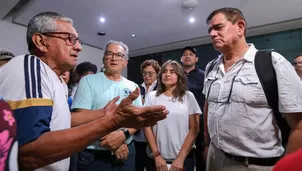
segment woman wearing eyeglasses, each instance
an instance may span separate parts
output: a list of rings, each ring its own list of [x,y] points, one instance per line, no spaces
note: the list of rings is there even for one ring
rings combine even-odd
[[[147,152],[149,159],[148,159],[150,167],[154,170],[161,171],[194,171],[194,157],[192,149],[199,130],[199,115],[201,111],[197,102],[193,94],[187,90],[186,83],[186,78],[182,67],[178,62],[169,60],[163,65],[159,75],[157,91],[150,92],[146,97],[145,106],[150,106],[158,104],[164,104],[169,112],[168,117],[164,120],[160,121],[154,126],[145,128],[145,135],[150,148]]]
[[[146,94],[147,94],[152,91],[156,90],[157,86],[157,77],[159,72],[161,68],[158,62],[152,59],[144,61],[144,62],[141,66],[141,71],[143,78],[144,82],[142,83],[140,87],[141,89],[141,96],[144,104]]]
[[[157,77],[161,67],[160,66],[158,62],[155,60],[151,59],[149,60],[145,60],[141,66],[141,71],[144,82],[140,85],[141,95],[142,99],[142,103],[144,104],[145,98],[148,93],[157,89]],[[135,146],[136,150],[136,171],[144,171],[144,167],[145,169],[146,167],[147,171],[152,171],[147,166],[147,160],[148,158],[146,152],[147,143],[146,140],[144,133],[142,129],[141,129],[136,132],[136,133],[134,137]]]

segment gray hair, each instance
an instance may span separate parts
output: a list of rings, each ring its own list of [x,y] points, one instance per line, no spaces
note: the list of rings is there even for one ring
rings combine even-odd
[[[57,25],[56,21],[64,21],[73,24],[73,20],[72,19],[57,13],[48,11],[49,12],[43,12],[36,15],[31,19],[28,25],[27,29],[27,33],[26,38],[28,46],[28,50],[31,51],[31,49],[35,48],[35,46],[32,40],[32,36],[37,33],[55,32],[57,29]]]
[[[110,44],[114,44],[122,46],[125,51],[125,59],[128,60],[129,50],[128,46],[122,42],[121,41],[109,40],[111,41],[107,42],[104,48],[104,52],[106,52],[108,47]]]

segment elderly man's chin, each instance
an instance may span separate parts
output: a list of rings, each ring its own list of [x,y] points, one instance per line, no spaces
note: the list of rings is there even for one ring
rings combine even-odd
[[[73,57],[71,59],[70,57],[69,63],[71,66],[72,67],[76,67],[78,63],[78,59]]]

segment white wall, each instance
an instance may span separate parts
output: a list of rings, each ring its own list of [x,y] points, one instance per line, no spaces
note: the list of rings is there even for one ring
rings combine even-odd
[[[28,53],[26,39],[26,29],[25,27],[10,23],[10,22],[2,20],[0,20],[0,49],[10,51],[16,55],[18,55]]]
[[[11,52],[15,54],[16,55],[24,54],[28,53],[26,39],[26,27],[11,23],[11,22],[3,20],[0,20],[0,50],[6,50]],[[78,62],[80,63],[86,61],[88,61],[97,65],[99,71],[102,64],[103,50],[93,47],[87,45],[83,45],[83,50],[80,54]]]

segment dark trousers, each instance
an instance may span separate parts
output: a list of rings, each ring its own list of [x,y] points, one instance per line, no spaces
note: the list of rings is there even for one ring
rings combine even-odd
[[[206,169],[206,162],[203,156],[203,152],[204,150],[203,146],[204,138],[204,134],[203,136],[204,131],[203,116],[200,116],[200,123],[199,121],[200,130],[195,142],[196,147],[195,154],[196,171],[205,171]]]
[[[187,171],[194,171],[194,156],[192,151],[192,156],[190,153],[187,157],[184,162],[184,170]],[[147,164],[150,169],[150,171],[156,171],[156,169],[155,160],[149,157],[148,158],[148,162]],[[167,162],[167,164],[172,164],[172,161],[171,163]]]
[[[146,142],[140,142],[134,141],[135,143],[136,154],[135,158],[136,162],[135,160],[135,165],[136,171],[144,171],[145,168],[148,171],[152,171],[148,164],[148,161],[149,157],[148,157],[146,152],[147,144]]]
[[[135,171],[135,146],[133,142],[128,145],[129,153],[128,158],[126,161],[122,162],[117,160],[115,155],[111,155],[111,152],[107,151],[91,150],[85,150],[79,154],[79,160],[78,171]]]
[[[71,155],[70,162],[70,166],[69,171],[78,171],[77,167],[78,165],[78,153],[74,154],[72,157]]]

